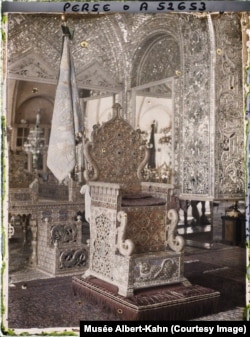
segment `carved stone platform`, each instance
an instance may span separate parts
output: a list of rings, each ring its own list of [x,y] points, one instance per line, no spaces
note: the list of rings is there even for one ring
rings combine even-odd
[[[197,285],[192,285],[186,286],[182,284],[169,285],[137,290],[133,297],[124,297],[118,294],[118,287],[105,282],[95,277],[91,277],[84,279],[78,276],[73,276],[72,283],[74,295],[82,298],[100,306],[105,310],[109,310],[120,320],[188,320],[217,312],[216,311],[219,299],[220,293],[217,291]]]

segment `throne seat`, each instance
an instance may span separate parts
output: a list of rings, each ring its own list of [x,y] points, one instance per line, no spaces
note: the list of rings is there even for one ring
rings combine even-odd
[[[184,239],[176,234],[176,229],[178,221],[178,214],[176,210],[170,207],[174,186],[170,183],[154,183],[145,181],[143,173],[149,157],[148,149],[142,139],[140,130],[136,130],[124,119],[120,115],[121,106],[116,103],[113,108],[113,118],[99,126],[95,126],[91,135],[91,141],[86,141],[84,152],[87,165],[85,172],[85,179],[89,187],[90,195],[90,237],[89,268],[81,278],[95,277],[118,287],[118,293],[126,297],[133,296],[135,289],[177,283],[189,284],[183,275],[183,253]]]
[[[142,194],[138,194],[126,195],[122,196],[121,206],[123,207],[127,207],[146,206],[153,206],[164,205],[166,204],[166,200],[163,198],[158,198],[146,193],[140,193]]]

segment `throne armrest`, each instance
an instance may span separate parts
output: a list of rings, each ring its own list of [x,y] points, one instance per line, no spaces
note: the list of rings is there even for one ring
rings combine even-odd
[[[94,181],[95,182],[90,182],[88,183],[90,188],[91,204],[92,206],[105,207],[105,209],[108,205],[112,209],[117,209],[117,205],[121,204],[121,187],[119,184],[113,183],[108,183],[104,182]]]
[[[147,193],[152,195],[152,196],[165,199],[167,204],[169,204],[171,197],[173,193],[174,187],[172,184],[159,183],[149,182],[141,182],[141,190],[143,193]]]

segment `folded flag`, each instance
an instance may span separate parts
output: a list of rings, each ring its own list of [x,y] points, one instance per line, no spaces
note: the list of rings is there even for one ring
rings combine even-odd
[[[70,51],[70,33],[63,35],[63,47],[58,81],[55,98],[52,120],[50,137],[47,160],[47,165],[56,178],[61,182],[73,171],[76,163],[76,144],[75,140],[81,128],[81,120],[80,103],[73,60]]]

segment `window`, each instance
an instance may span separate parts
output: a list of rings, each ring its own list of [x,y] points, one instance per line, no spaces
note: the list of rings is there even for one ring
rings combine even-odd
[[[20,147],[22,148],[24,144],[24,143],[27,139],[29,132],[29,128],[27,127],[18,127],[17,129],[16,146],[16,147]]]

